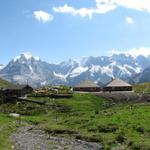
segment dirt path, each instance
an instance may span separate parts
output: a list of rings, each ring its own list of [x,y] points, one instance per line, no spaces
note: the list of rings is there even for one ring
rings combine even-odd
[[[72,138],[68,139],[69,138],[64,138],[53,136],[47,134],[43,131],[38,129],[33,129],[32,126],[27,126],[25,127],[21,127],[17,133],[13,135],[12,136],[11,138],[13,142],[15,147],[14,149],[17,150],[101,150],[102,148],[102,147],[99,143],[89,142],[78,140]]]

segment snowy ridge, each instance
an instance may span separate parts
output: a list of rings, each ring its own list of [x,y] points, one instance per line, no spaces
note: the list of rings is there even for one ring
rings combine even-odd
[[[125,80],[132,77],[133,75],[138,74],[150,66],[150,52],[143,53],[144,50],[141,48],[136,54],[134,49],[127,53],[115,52],[112,56],[89,57],[85,57],[80,60],[68,59],[70,60],[62,62],[59,64],[51,64],[41,61],[39,57],[33,57],[31,53],[27,52],[22,54],[11,61],[10,61],[8,65],[3,68],[3,65],[0,65],[0,77],[10,80],[13,82],[18,83],[25,84],[28,80],[31,85],[36,86],[42,86],[50,84],[59,84],[76,85],[82,81],[86,79],[91,80],[98,83],[108,83],[111,79],[116,77]]]
[[[88,67],[84,67],[80,66],[74,69],[73,70],[70,74],[71,79],[72,78],[77,76],[87,71],[88,69]]]
[[[25,52],[27,53],[22,53],[22,54],[14,58],[14,62],[18,60],[23,56],[24,56],[26,60],[28,60],[32,58],[33,58],[38,61],[41,59],[38,57],[33,57],[31,53],[29,52]]]
[[[59,78],[60,79],[64,81],[67,81],[68,74],[65,75],[60,73],[56,74],[58,73],[53,72],[54,76]]]

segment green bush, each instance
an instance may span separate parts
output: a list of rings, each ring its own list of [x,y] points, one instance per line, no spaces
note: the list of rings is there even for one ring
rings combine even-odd
[[[137,128],[136,126],[136,131],[140,133],[144,134],[145,131],[144,128],[145,127],[139,126]]]
[[[98,131],[100,132],[107,133],[111,132],[115,132],[118,128],[117,126],[112,124],[107,124],[109,125],[102,125],[98,126]]]
[[[125,142],[126,138],[125,138],[124,134],[120,133],[120,134],[116,136],[116,142],[117,140],[120,144],[121,143]]]
[[[77,139],[84,140],[88,142],[101,142],[102,140],[100,136],[96,135],[87,136],[83,135],[76,135],[75,139],[76,138]]]
[[[133,144],[131,148],[133,149],[131,150],[150,150],[150,146],[142,144],[138,143],[140,144]]]

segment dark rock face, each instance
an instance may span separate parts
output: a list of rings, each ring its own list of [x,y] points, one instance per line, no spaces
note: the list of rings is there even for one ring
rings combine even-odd
[[[132,83],[139,83],[150,82],[150,67],[147,68],[142,72],[133,76],[133,78],[131,80]]]

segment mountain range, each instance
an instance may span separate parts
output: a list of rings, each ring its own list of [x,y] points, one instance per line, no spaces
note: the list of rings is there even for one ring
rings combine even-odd
[[[69,59],[68,61],[64,61],[58,64],[51,64],[42,60],[38,57],[34,57],[28,52],[20,55],[15,58],[9,62],[6,66],[0,64],[0,78],[6,79],[15,83],[24,84],[28,83],[33,86],[42,86],[52,84],[78,85],[82,81],[87,79],[92,80],[96,83],[102,84],[106,84],[108,82],[113,78],[120,78],[132,82],[139,82],[150,81],[149,72],[150,74],[150,55],[146,56],[142,55],[134,56],[130,54],[126,53],[112,54],[111,56],[87,57],[83,57],[82,59],[78,60]]]

